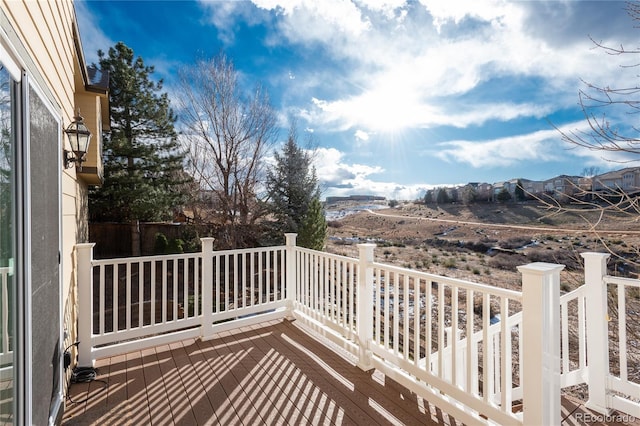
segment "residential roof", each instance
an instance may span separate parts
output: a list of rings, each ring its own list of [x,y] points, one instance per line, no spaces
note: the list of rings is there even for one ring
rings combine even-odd
[[[107,91],[109,87],[109,72],[98,69],[95,65],[87,66],[88,82],[88,87],[97,89],[101,91]]]

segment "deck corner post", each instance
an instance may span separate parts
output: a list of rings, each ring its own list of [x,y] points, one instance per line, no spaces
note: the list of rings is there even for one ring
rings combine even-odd
[[[607,386],[606,379],[609,373],[608,332],[607,315],[608,311],[607,302],[607,288],[602,278],[607,274],[607,261],[610,254],[586,252],[581,254],[584,260],[585,283],[586,289],[586,310],[588,314],[586,318],[587,357],[588,367],[588,399],[585,405],[588,408],[601,414],[610,415],[612,411],[607,408]]]
[[[290,321],[294,319],[293,314],[295,308],[296,296],[296,264],[297,266],[296,257],[296,241],[297,233],[285,233],[286,243],[286,280],[285,285],[286,289],[287,311],[287,317]]]
[[[523,366],[523,425],[561,425],[560,354],[560,305],[559,301],[560,289],[560,273],[565,265],[537,262],[517,267],[518,271],[522,274],[522,332],[523,341],[521,350]]]
[[[75,245],[77,274],[76,289],[77,293],[78,313],[77,311],[78,320],[77,341],[81,343],[78,344],[78,366],[83,367],[93,367],[95,360],[93,356],[92,338],[93,316],[93,276],[92,272],[93,252],[94,243],[82,243]]]
[[[213,320],[213,289],[214,285],[213,266],[213,248],[214,238],[206,237],[208,238],[201,238],[202,251],[201,249],[202,263],[201,283],[202,293],[202,321],[200,329],[200,338],[204,340],[210,337]]]
[[[371,345],[373,338],[373,290],[374,286],[373,277],[373,270],[374,252],[375,244],[367,243],[363,244],[358,244],[359,254],[359,264],[357,279],[356,305],[357,337],[357,341],[359,349],[359,355],[357,365],[360,369],[367,371],[373,368]]]

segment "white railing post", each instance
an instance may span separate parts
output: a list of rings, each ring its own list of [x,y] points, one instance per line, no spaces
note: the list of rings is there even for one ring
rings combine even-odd
[[[201,274],[202,304],[202,320],[200,330],[200,339],[205,340],[210,336],[213,322],[213,289],[214,285],[213,268],[213,248],[214,238],[201,238],[201,242],[202,270]]]
[[[94,243],[83,243],[75,245],[76,256],[77,278],[76,282],[78,313],[77,311],[78,321],[77,340],[80,342],[77,348],[78,352],[78,366],[83,367],[94,367],[94,361],[92,353],[93,315],[93,276],[92,272],[93,252]]]
[[[587,408],[608,415],[612,412],[607,407],[606,397],[607,393],[607,377],[609,372],[608,333],[607,314],[608,310],[607,303],[607,289],[603,279],[607,272],[607,261],[610,255],[603,253],[581,253],[585,261],[586,313],[587,364],[588,372],[588,400],[585,405]]]
[[[295,307],[296,297],[296,254],[295,250],[296,246],[296,241],[297,233],[285,233],[286,243],[286,294],[288,315],[287,316],[288,320],[293,320],[293,312]]]
[[[375,244],[358,244],[359,256],[358,282],[356,296],[357,337],[359,350],[359,358],[357,364],[359,368],[366,371],[373,368],[372,357],[370,346],[373,339],[373,271],[372,264],[374,260],[374,252]]]
[[[560,362],[560,305],[559,301],[560,285],[560,272],[565,265],[545,263],[532,263],[517,268],[522,275],[522,346],[521,350],[523,367],[522,385],[523,389],[523,425],[561,425]]]

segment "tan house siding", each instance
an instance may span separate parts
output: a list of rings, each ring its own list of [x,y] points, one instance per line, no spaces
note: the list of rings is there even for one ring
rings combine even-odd
[[[90,92],[85,92],[81,73],[84,59],[79,57],[74,40],[75,14],[72,1],[28,1],[0,0],[2,8],[35,67],[31,69],[26,63],[27,69],[40,84],[59,111],[65,128],[72,120],[78,107],[81,111],[86,123],[93,135],[86,163],[82,165],[88,170],[99,169],[94,173],[102,175],[101,150],[101,125],[99,119],[102,114],[100,96]],[[62,179],[62,278],[66,295],[69,291],[69,286],[72,282],[72,251],[76,242],[83,242],[87,240],[86,224],[83,224],[88,215],[86,211],[87,203],[78,199],[78,193],[86,196],[88,184],[100,184],[97,176],[86,174],[82,180],[78,178],[75,167],[63,170]],[[63,145],[69,150],[68,140],[63,136]]]
[[[91,143],[83,173],[77,173],[76,167],[64,168],[61,161],[59,167],[61,171],[60,218],[60,274],[62,286],[62,303],[64,326],[69,333],[67,342],[75,340],[75,297],[76,279],[73,253],[75,244],[79,242],[86,242],[88,238],[88,185],[100,185],[102,172],[101,151],[101,123],[108,118],[108,103],[106,91],[90,88],[78,33],[74,7],[72,0],[32,1],[0,0],[0,16],[2,20],[0,41],[14,62],[25,71],[28,77],[43,93],[53,107],[53,111],[61,123],[59,144],[65,149],[71,149],[63,130],[71,123],[79,107],[92,134]]]

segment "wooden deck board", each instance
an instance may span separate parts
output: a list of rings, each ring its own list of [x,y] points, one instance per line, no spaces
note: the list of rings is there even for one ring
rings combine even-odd
[[[457,424],[453,418],[376,370],[365,372],[356,367],[350,355],[337,353],[326,345],[314,339],[293,323],[285,321],[276,321],[223,333],[208,341],[193,339],[99,360],[96,364],[99,374],[96,382],[71,384],[63,425],[255,425],[259,424],[272,425],[448,425]],[[585,424],[575,420],[577,415],[585,419],[589,412],[578,402],[563,398],[563,425]]]

